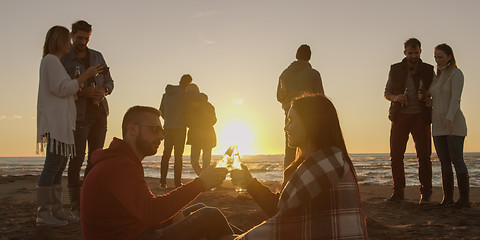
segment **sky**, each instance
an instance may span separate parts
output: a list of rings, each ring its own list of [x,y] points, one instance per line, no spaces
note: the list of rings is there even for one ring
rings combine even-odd
[[[115,82],[113,93],[108,97],[111,112],[108,118],[108,129],[105,145],[109,144],[113,137],[121,137],[121,123],[123,115],[130,106],[139,105],[158,107],[167,84],[177,84],[182,74],[189,73],[202,92],[206,93],[216,109],[218,121],[216,127],[218,142],[213,154],[221,154],[231,145],[238,145],[241,154],[282,154],[284,150],[284,113],[276,99],[276,89],[279,75],[295,58],[296,49],[302,44],[310,44],[312,51],[311,65],[321,73],[325,92],[336,106],[349,153],[388,153],[390,124],[387,115],[389,104],[383,97],[384,90],[390,65],[403,60],[403,42],[413,36],[422,42],[422,61],[435,65],[432,49],[438,44],[447,43],[453,48],[458,65],[466,77],[461,105],[467,120],[468,132],[464,151],[469,152],[480,152],[480,114],[475,92],[480,88],[480,72],[475,70],[480,54],[480,31],[476,30],[480,19],[480,1],[387,1],[383,0],[349,1],[283,1],[265,0],[249,1],[229,0],[207,1],[126,1],[4,0],[0,9],[0,30],[2,37],[0,48],[0,80],[3,85],[0,89],[0,157],[35,156],[36,110],[41,53],[46,33],[51,26],[62,25],[70,29],[72,23],[78,20],[85,20],[94,26],[89,47],[99,51],[104,55]],[[409,140],[407,152],[414,152],[413,140]],[[161,155],[162,145],[156,155]],[[187,146],[185,154],[190,154]]]

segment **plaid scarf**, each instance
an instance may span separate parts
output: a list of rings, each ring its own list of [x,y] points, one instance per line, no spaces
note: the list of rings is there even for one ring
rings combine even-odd
[[[257,226],[237,239],[262,239],[283,240],[300,239],[304,240],[315,239],[367,239],[365,220],[355,177],[344,159],[342,152],[336,148],[331,148],[317,151],[299,165],[284,185],[279,200],[277,213],[270,219]]]

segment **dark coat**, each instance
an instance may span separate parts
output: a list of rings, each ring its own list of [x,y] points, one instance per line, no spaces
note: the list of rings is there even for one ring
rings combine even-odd
[[[162,97],[161,104],[159,109],[164,120],[164,129],[185,129],[185,110],[186,96],[185,89],[177,85],[166,85],[165,92]]]
[[[216,136],[215,131],[213,127],[217,121],[215,110],[212,104],[208,102],[208,96],[202,93],[194,93],[190,96],[188,96],[188,100],[185,111],[185,119],[188,130],[187,144],[200,146],[202,148],[212,148],[216,146]]]

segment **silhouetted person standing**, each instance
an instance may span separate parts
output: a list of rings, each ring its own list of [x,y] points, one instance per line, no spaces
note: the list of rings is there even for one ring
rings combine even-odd
[[[432,169],[430,156],[431,154],[431,131],[430,127],[431,119],[431,108],[426,105],[425,101],[419,100],[417,94],[421,91],[428,90],[432,82],[434,74],[433,66],[422,62],[420,58],[421,50],[421,45],[420,41],[414,38],[410,38],[404,44],[404,53],[406,57],[399,63],[393,64],[390,69],[389,76],[386,86],[384,95],[387,100],[391,102],[389,113],[389,119],[391,120],[390,145],[390,153],[394,192],[390,198],[386,199],[386,203],[396,203],[404,199],[405,178],[404,165],[404,155],[410,132],[414,140],[419,164],[419,176],[421,197],[419,203],[422,204],[429,203],[432,192]]]
[[[91,155],[95,150],[103,148],[107,129],[107,117],[109,113],[109,108],[106,96],[112,93],[114,87],[114,83],[109,71],[103,55],[99,52],[87,47],[91,36],[92,26],[85,21],[81,20],[72,24],[72,47],[69,53],[65,54],[62,58],[62,62],[67,72],[71,78],[75,78],[77,69],[82,73],[91,66],[99,65],[103,68],[96,77],[90,77],[83,85],[77,93],[76,106],[77,111],[76,118],[75,140],[76,156],[70,160],[68,168],[68,183],[72,214],[79,217],[80,197],[80,191],[82,184],[80,180],[80,171],[85,158],[86,145],[88,141],[88,151],[87,166],[85,170],[85,177],[87,175],[92,166],[90,159]]]
[[[192,82],[192,77],[188,74],[184,74],[181,78],[178,86],[171,85],[167,85],[165,89],[165,93],[163,94],[160,107],[161,115],[164,120],[165,135],[164,148],[161,164],[161,178],[160,180],[161,188],[166,188],[166,177],[168,172],[169,162],[171,155],[172,149],[174,149],[174,157],[175,161],[174,166],[174,177],[175,187],[178,187],[182,185],[181,178],[183,163],[183,154],[185,145],[186,135],[185,111],[186,101],[186,96],[185,91],[188,85]]]
[[[208,100],[208,96],[200,91],[196,84],[192,83],[186,89],[188,100],[186,104],[185,115],[185,121],[188,128],[187,139],[187,144],[191,146],[191,151],[190,160],[193,168],[197,175],[201,174],[202,170],[210,166],[212,148],[216,146],[216,135],[214,126],[217,121],[214,107]],[[199,162],[201,151],[202,153],[202,166],[201,168]]]
[[[296,55],[297,60],[291,63],[280,75],[277,90],[277,99],[282,105],[282,107],[285,112],[285,125],[287,122],[287,114],[290,108],[292,100],[306,92],[324,94],[323,86],[320,74],[317,70],[313,69],[309,61],[311,57],[311,50],[309,46],[303,43],[298,49]],[[296,152],[296,148],[289,147],[287,135],[285,133],[285,150],[284,167],[286,168],[295,158]]]

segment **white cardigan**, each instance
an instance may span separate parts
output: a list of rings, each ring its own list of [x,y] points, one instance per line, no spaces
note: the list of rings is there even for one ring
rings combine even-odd
[[[79,87],[78,82],[70,78],[59,59],[55,55],[49,54],[42,58],[40,66],[40,74],[37,107],[37,152],[40,144],[42,152],[45,143],[50,139],[51,151],[64,156],[68,156],[74,153],[74,133],[76,121],[76,114],[75,97]]]
[[[453,131],[452,135],[459,136],[467,136],[467,131],[466,120],[460,108],[461,95],[462,93],[464,82],[464,77],[462,71],[457,68],[453,68],[449,74],[447,71],[441,72],[440,76],[436,76],[430,88],[429,92],[432,97],[432,136],[440,136],[449,135],[448,129],[444,126],[445,120],[450,120],[453,124]]]

